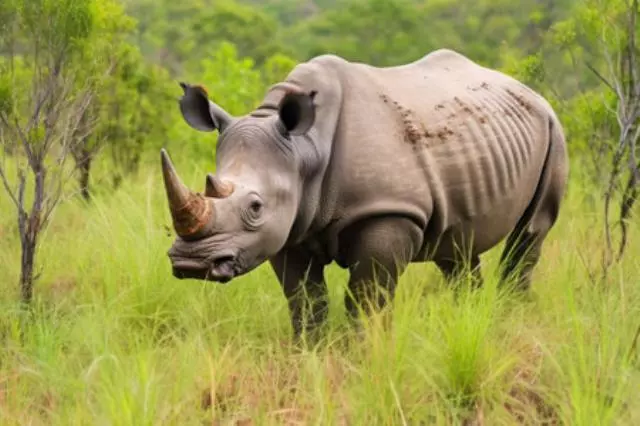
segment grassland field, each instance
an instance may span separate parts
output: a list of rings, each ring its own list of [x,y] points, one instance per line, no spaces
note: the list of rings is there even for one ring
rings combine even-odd
[[[578,162],[574,160],[568,192],[558,222],[545,243],[530,298],[520,299],[496,290],[497,263],[503,244],[482,257],[485,286],[478,292],[462,291],[456,298],[433,264],[412,265],[401,278],[390,328],[383,328],[377,316],[365,325],[363,335],[357,336],[347,328],[342,299],[348,275],[334,265],[327,270],[331,299],[328,335],[319,346],[300,350],[291,344],[288,307],[268,264],[226,285],[173,279],[166,252],[174,239],[158,163],[152,162],[114,192],[100,184],[104,170],[94,173],[95,197],[90,206],[75,198],[60,204],[43,236],[37,261],[41,273],[35,288],[34,314],[29,317],[18,306],[20,251],[14,211],[6,193],[0,192],[0,425],[8,425],[321,425],[476,425],[557,424],[581,426],[640,425],[640,350],[631,346],[640,322],[640,228],[637,217],[630,225],[629,249],[622,262],[612,267],[605,281],[596,283],[590,276],[600,263],[604,241],[601,196],[586,180]],[[193,188],[202,188],[211,160],[194,165],[176,160],[185,181]]]

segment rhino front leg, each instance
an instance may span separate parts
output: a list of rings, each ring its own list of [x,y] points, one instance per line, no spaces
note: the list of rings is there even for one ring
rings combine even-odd
[[[283,289],[284,294],[288,302],[294,339],[298,340],[303,334],[315,335],[318,330],[325,322],[328,312],[328,294],[327,287],[324,277],[324,268],[326,264],[320,262],[307,251],[302,246],[282,251],[269,260]]]
[[[341,254],[350,271],[349,290],[345,296],[345,305],[349,318],[354,321],[357,317],[360,309],[368,315],[372,310],[379,311],[388,303],[393,300],[398,279],[419,249],[422,242],[422,232],[416,224],[407,218],[399,217],[385,217],[368,219],[355,224],[344,231],[341,237]]]

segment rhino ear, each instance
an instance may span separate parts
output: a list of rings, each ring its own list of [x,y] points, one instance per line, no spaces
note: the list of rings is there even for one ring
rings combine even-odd
[[[315,112],[316,106],[313,101],[318,91],[313,90],[309,93],[289,93],[284,96],[279,105],[279,119],[283,126],[284,130],[287,134],[297,135],[301,135],[305,133],[313,126],[315,119]]]
[[[219,106],[209,100],[206,90],[201,86],[197,86],[182,82],[179,82],[180,85],[184,92],[179,101],[180,110],[185,121],[193,128],[202,131],[211,132],[217,129],[221,134],[232,120],[231,116]]]

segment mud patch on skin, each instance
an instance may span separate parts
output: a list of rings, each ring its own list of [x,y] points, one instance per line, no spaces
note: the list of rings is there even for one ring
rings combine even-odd
[[[517,94],[510,89],[506,89],[506,93],[514,99],[515,99],[518,104],[527,110],[527,112],[531,112],[533,110],[533,106],[524,98],[524,96]]]
[[[393,107],[401,118],[405,142],[412,145],[416,149],[423,147],[428,148],[438,144],[446,142],[449,138],[455,134],[453,130],[446,125],[435,129],[427,129],[415,116],[412,110],[404,107],[396,101],[391,99],[386,94],[379,94],[380,97],[384,103]],[[444,109],[445,105],[439,104],[435,106],[436,110]],[[452,114],[449,119],[455,118],[455,114]]]
[[[491,115],[491,111],[488,111],[486,106],[481,105],[476,103],[466,103],[456,96],[454,99],[455,104],[459,107],[461,112],[471,117],[476,118],[479,123],[483,125],[487,123],[489,119],[487,114]],[[452,112],[447,118],[450,122],[461,116],[454,112]],[[448,131],[445,126],[445,133],[444,137],[452,135],[452,132]],[[488,83],[482,83],[481,88],[489,89]]]
[[[437,137],[444,141],[448,139],[448,137],[454,135],[454,134],[453,130],[446,126],[445,126],[439,130],[438,129]]]
[[[487,82],[483,82],[479,85],[481,86],[472,87],[468,87],[468,89],[475,92],[480,90],[482,89],[487,90],[489,89],[489,85]]]
[[[478,112],[484,111],[480,105],[471,105],[464,102],[459,98],[456,96],[454,99],[455,103],[460,107],[463,112],[469,115],[473,116],[474,114],[474,109]],[[450,118],[454,118],[451,115]]]
[[[404,131],[404,138],[406,142],[415,145],[421,144],[429,146],[428,140],[430,137],[430,133],[420,125],[414,116],[413,111],[400,105],[397,101],[390,99],[386,94],[380,94],[380,97],[385,104],[392,104],[394,109],[398,112],[401,118]]]

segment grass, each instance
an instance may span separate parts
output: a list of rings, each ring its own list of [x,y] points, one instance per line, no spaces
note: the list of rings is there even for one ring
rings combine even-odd
[[[603,242],[600,208],[575,172],[561,217],[544,246],[543,257],[535,273],[532,297],[524,301],[496,291],[495,270],[502,245],[483,257],[485,286],[480,292],[453,294],[433,265],[412,265],[402,277],[390,327],[382,327],[380,318],[374,317],[358,338],[345,327],[343,297],[347,274],[333,265],[327,272],[332,297],[328,341],[314,349],[298,350],[291,345],[287,305],[267,264],[226,286],[172,278],[166,252],[173,239],[165,228],[170,222],[158,169],[151,168],[115,193],[99,193],[91,207],[74,201],[61,205],[43,239],[37,262],[43,272],[36,286],[35,314],[29,319],[17,308],[19,249],[11,207],[5,196],[0,197],[0,339],[0,423],[4,425],[99,424],[121,425],[194,424],[322,424],[341,425],[434,424],[497,425],[524,424],[619,425],[640,424],[640,364],[630,353],[633,337],[640,324],[640,228],[634,223],[627,258],[612,269],[605,283],[594,284],[588,272],[598,263]],[[204,172],[196,168],[185,179],[195,188],[202,187]]]

